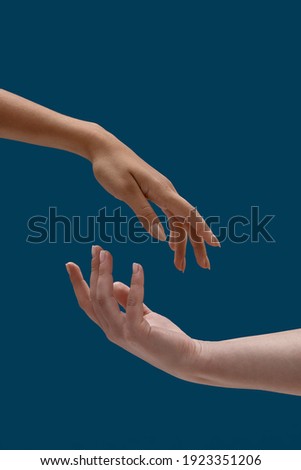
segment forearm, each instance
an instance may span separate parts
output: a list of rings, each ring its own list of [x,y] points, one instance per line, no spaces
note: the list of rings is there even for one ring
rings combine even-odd
[[[265,335],[241,338],[217,342],[204,342],[202,358],[199,364],[198,381],[205,384],[226,387],[264,390],[292,394],[301,395],[301,329]]]
[[[8,139],[21,141],[37,145],[51,147],[72,152],[89,159],[93,153],[94,147],[99,146],[106,135],[106,131],[96,124],[84,121],[67,116],[61,114],[4,90],[0,90],[0,137]]]

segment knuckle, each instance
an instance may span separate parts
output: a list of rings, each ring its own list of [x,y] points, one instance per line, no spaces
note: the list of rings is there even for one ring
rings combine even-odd
[[[163,176],[162,175],[159,182],[161,190],[167,191],[174,190],[174,187],[172,183],[167,177]]]
[[[114,328],[109,328],[106,332],[105,334],[108,340],[113,343],[116,344],[120,344],[120,340],[121,340],[122,336],[121,332],[118,329]]]
[[[131,288],[132,292],[129,292],[128,300],[133,297],[136,302],[136,292],[140,287],[141,286],[142,288],[144,283],[139,279],[134,276],[132,276],[131,281]],[[135,293],[134,291],[135,288]]]
[[[78,299],[78,304],[81,309],[84,310],[85,310],[85,306],[86,306],[83,301],[79,300]]]
[[[106,337],[110,342],[115,343],[116,343],[116,339],[117,340],[115,333],[110,330],[105,333]]]
[[[137,300],[136,298],[133,294],[129,294],[127,304],[128,307],[135,307],[137,304]]]
[[[90,289],[90,299],[92,303],[96,303],[96,294],[94,290]]]
[[[124,329],[123,332],[123,337],[125,342],[128,343],[133,343],[135,339],[135,330],[131,324],[127,324]]]
[[[156,217],[156,216],[152,209],[149,205],[144,205],[139,208],[139,212],[141,216],[146,218],[147,219],[155,219]]]
[[[166,177],[164,177],[163,184],[167,189],[174,189],[173,183]]]
[[[96,301],[98,305],[102,306],[106,304],[107,300],[105,295],[103,294],[105,293],[99,292],[101,293],[97,293],[96,297]]]
[[[126,197],[130,196],[133,194],[134,186],[133,181],[128,177],[126,178],[124,178],[122,182],[120,184],[120,192]]]

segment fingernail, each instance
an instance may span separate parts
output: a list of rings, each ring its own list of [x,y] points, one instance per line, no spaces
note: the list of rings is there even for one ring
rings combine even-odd
[[[101,250],[100,252],[99,259],[100,263],[103,263],[105,260],[106,254],[105,250]]]
[[[175,266],[177,270],[182,271],[182,264],[178,262],[178,260],[176,256],[176,251],[174,254],[174,266]]]
[[[184,258],[182,262],[182,264],[181,269],[183,273],[185,272],[186,264],[186,258]]]
[[[91,250],[92,254],[92,256],[93,258],[96,254],[96,246],[93,245]]]
[[[211,267],[210,262],[207,256],[206,258],[206,266],[208,270],[211,270]]]
[[[166,241],[166,237],[167,238],[163,228],[161,224],[158,224],[158,230],[159,240],[164,241]]]
[[[215,235],[212,235],[212,241],[217,244],[218,247],[221,247],[221,245],[218,239]]]
[[[161,241],[165,241],[166,239],[166,235],[162,226],[160,223],[154,223],[151,227],[151,233],[153,236]]]
[[[70,271],[68,263],[66,263],[65,266],[68,273],[70,276]]]
[[[139,264],[135,263],[133,263],[132,268],[132,270],[133,274],[137,274],[139,270]]]

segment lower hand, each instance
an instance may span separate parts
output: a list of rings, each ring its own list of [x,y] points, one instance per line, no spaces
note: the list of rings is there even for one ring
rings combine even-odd
[[[192,339],[167,318],[152,311],[143,303],[144,291],[144,275],[142,265],[133,263],[133,271],[130,288],[121,282],[113,283],[112,270],[112,257],[110,253],[96,246],[93,250],[90,286],[84,281],[80,268],[75,264],[70,262],[66,265],[79,305],[86,313],[103,331],[108,339],[129,352],[160,369],[179,378],[190,381],[198,381],[197,377],[198,373],[197,368],[202,356],[202,342]],[[119,304],[125,309],[125,313],[121,312]]]

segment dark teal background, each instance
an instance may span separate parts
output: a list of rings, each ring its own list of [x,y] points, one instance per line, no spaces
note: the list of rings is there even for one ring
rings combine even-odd
[[[220,215],[223,221],[235,214],[248,216],[251,204],[260,206],[261,213],[276,214],[270,228],[277,244],[236,244],[225,242],[221,250],[209,248],[212,267],[211,273],[197,268],[190,248],[185,276],[174,269],[170,252],[166,244],[121,245],[116,243],[108,246],[115,258],[115,278],[128,282],[132,261],[142,262],[146,272],[146,302],[155,310],[168,316],[192,336],[212,340],[291,329],[300,327],[300,185],[299,160],[300,76],[300,24],[294,2],[229,2],[165,1],[89,2],[13,3],[0,8],[1,87],[72,116],[98,122],[115,134],[147,161],[171,179],[182,194],[206,215]],[[90,245],[63,244],[61,236],[57,244],[30,245],[26,242],[28,217],[38,214],[47,215],[49,205],[66,215],[96,215],[99,208],[107,206],[110,213],[119,204],[97,184],[87,161],[71,154],[2,140],[0,144],[1,164],[1,298],[0,336],[1,371],[0,400],[0,448],[5,449],[161,449],[235,449],[300,449],[300,398],[263,392],[220,389],[182,382],[155,369],[106,341],[102,333],[78,308],[64,266],[69,259],[79,263],[87,277],[90,263]]]

